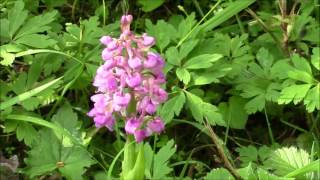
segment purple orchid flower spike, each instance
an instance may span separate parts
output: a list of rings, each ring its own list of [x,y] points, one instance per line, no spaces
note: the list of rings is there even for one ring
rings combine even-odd
[[[121,19],[121,34],[119,38],[114,38],[110,36],[101,36],[100,41],[104,48],[101,55],[104,64],[97,69],[93,84],[97,89],[97,94],[93,95],[91,99],[94,105],[88,114],[88,116],[92,117],[96,127],[100,128],[105,127],[112,131],[116,120],[115,116],[125,120],[125,130],[128,135],[132,135],[138,143],[149,136],[161,133],[164,129],[164,122],[158,117],[153,117],[159,105],[167,100],[167,92],[160,87],[166,82],[163,71],[164,61],[160,55],[149,50],[155,43],[155,38],[145,33],[141,35],[135,35],[130,29],[130,25],[134,18],[130,15],[124,15]],[[135,102],[136,112],[131,112],[129,105]]]

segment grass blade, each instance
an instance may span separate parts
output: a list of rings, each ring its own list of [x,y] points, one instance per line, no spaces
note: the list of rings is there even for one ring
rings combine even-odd
[[[55,79],[43,85],[26,92],[21,94],[6,101],[1,103],[0,106],[0,110],[3,110],[13,105],[23,101],[33,96],[50,87],[56,83],[63,78],[61,77],[56,79]]]
[[[199,27],[200,30],[204,31],[208,31],[218,26],[230,18],[235,15],[255,2],[255,0],[241,0],[239,1],[232,2],[230,6],[229,6],[224,9],[211,18]]]

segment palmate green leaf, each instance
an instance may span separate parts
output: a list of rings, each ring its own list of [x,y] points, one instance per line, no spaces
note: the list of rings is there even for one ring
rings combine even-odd
[[[162,20],[158,20],[156,24],[154,26],[152,23],[149,19],[146,19],[145,23],[147,28],[146,32],[150,35],[156,38],[156,46],[160,49],[161,53],[169,44],[171,40],[175,40],[176,38],[177,32],[175,28],[170,24]]]
[[[223,77],[232,69],[230,66],[226,65],[227,66],[221,65],[216,65],[215,63],[215,65],[203,72],[195,72],[193,75],[194,85],[202,85],[214,83],[218,83],[220,82],[219,78]]]
[[[242,164],[242,166],[246,166],[251,162],[257,162],[258,160],[258,152],[257,148],[253,147],[255,146],[250,145],[246,147],[244,147],[236,148],[236,151],[239,152],[239,157],[240,155],[239,159],[241,160]]]
[[[77,116],[72,110],[70,105],[66,104],[58,110],[58,112],[52,117],[52,123],[46,122],[54,131],[48,129],[44,129],[39,132],[40,137],[35,143],[32,147],[31,151],[28,152],[28,157],[25,161],[27,165],[26,172],[31,178],[40,175],[50,172],[56,169],[64,176],[68,179],[82,179],[81,175],[83,174],[84,168],[89,166],[94,163],[90,155],[85,148],[81,146],[80,133],[77,127]]]
[[[213,65],[212,64],[212,63],[217,61],[222,58],[222,55],[220,54],[205,54],[201,55],[194,57],[190,59],[184,63],[183,67],[187,69],[197,69],[208,68]]]
[[[281,95],[278,100],[278,103],[281,104],[287,104],[291,102],[292,101],[295,103],[293,104],[297,104],[302,101],[307,94],[309,90],[312,85],[310,84],[303,84],[301,85],[293,85],[286,87],[282,90]]]
[[[99,39],[104,33],[104,32],[100,26],[99,28],[99,23],[98,19],[100,18],[93,16],[88,19],[89,20],[84,20],[80,21],[80,25],[68,23],[66,27],[66,32],[64,32],[63,39],[65,42],[67,47],[78,47],[80,43],[84,43],[96,46]]]
[[[35,16],[27,20],[26,22],[18,32],[16,36],[15,35],[15,39],[17,39],[23,36],[38,33],[43,32],[51,29],[51,27],[47,25],[54,21],[56,17],[58,12],[56,11],[52,11],[41,15]]]
[[[5,126],[4,132],[8,133],[16,131],[16,136],[19,141],[22,141],[22,139],[27,146],[31,146],[31,145],[34,141],[38,139],[38,133],[34,127],[30,124],[25,122],[11,121],[5,121],[4,128]]]
[[[246,180],[257,180],[257,178],[253,169],[252,164],[253,163],[249,163],[246,167],[238,169],[237,170],[237,171],[242,178]]]
[[[244,71],[238,79],[238,84],[235,88],[241,91],[241,96],[245,98],[251,98],[245,106],[246,111],[250,114],[252,114],[258,111],[262,111],[265,107],[266,101],[277,101],[278,97],[279,97],[281,88],[281,84],[276,82],[278,79],[272,74],[273,62],[273,56],[264,48],[260,48],[256,56],[258,63],[250,63],[248,70]]]
[[[49,37],[49,36],[37,34],[28,34],[30,35],[26,35],[22,36],[16,40],[16,43],[21,44],[22,44],[33,47],[38,48],[46,48],[55,44],[57,42]],[[36,42],[35,40],[36,38]]]
[[[169,140],[166,145],[161,148],[154,156],[153,167],[153,175],[151,179],[162,179],[166,177],[166,175],[172,171],[172,168],[168,167],[168,163],[170,158],[176,151],[175,145],[173,140]]]
[[[179,49],[179,58],[182,59],[187,57],[190,52],[194,49],[194,47],[198,44],[199,40],[195,39],[191,39],[187,41],[186,41],[183,43],[182,44]]]
[[[166,58],[169,63],[173,65],[180,66],[181,59],[180,58],[178,49],[175,47],[171,47],[167,49],[166,54]]]
[[[212,169],[204,178],[204,180],[219,180],[217,179],[222,180],[233,180],[234,178],[227,169],[223,168],[219,168],[217,169]]]
[[[78,124],[77,119],[77,114],[73,112],[73,111],[70,105],[68,104],[64,104],[52,118],[52,122],[64,129],[68,131],[78,142],[82,143],[80,132],[77,126]],[[66,147],[69,146],[72,146],[73,143],[69,137],[63,134],[55,132],[58,138],[63,140],[62,141],[61,143]]]
[[[201,98],[189,92],[185,92],[187,98],[187,102],[193,116],[195,120],[199,122],[199,123],[203,123],[203,113],[202,106],[203,102]]]
[[[12,38],[18,29],[25,21],[27,17],[28,12],[25,10],[24,9],[24,2],[22,1],[16,1],[14,5],[13,9],[12,9],[8,12],[9,30],[10,37]]]
[[[304,99],[304,103],[308,112],[312,112],[316,109],[320,110],[320,83],[318,83],[318,84],[309,90],[308,93]]]
[[[312,83],[315,81],[312,75],[312,74],[307,73],[307,72],[296,69],[292,70],[287,73],[289,78],[294,79],[292,80],[300,81],[302,82],[311,84]]]
[[[226,124],[223,120],[222,116],[219,111],[217,107],[209,103],[205,102],[198,96],[192,93],[185,91],[185,92],[187,99],[187,103],[192,115],[196,121],[197,121],[202,124],[204,123],[203,118],[204,118],[208,121],[210,125],[215,125],[226,126]]]
[[[87,43],[95,46],[97,44],[97,40],[105,33],[102,29],[102,28],[99,27],[100,23],[99,21],[99,17],[95,16],[93,16],[89,18],[89,19],[81,21],[81,23],[84,27],[82,31],[82,37],[81,41],[85,43]]]
[[[71,147],[65,147],[59,142],[63,139],[58,139],[53,132],[48,129],[44,129],[39,132],[40,137],[33,146],[31,150],[28,153],[28,157],[24,160],[27,166],[24,172],[32,178],[48,173],[56,169],[64,176],[68,179],[72,179],[76,180],[78,179],[82,179],[81,175],[83,174],[85,167],[89,167],[94,161],[90,157],[87,151],[81,147],[76,145]]]
[[[292,61],[294,66],[296,69],[307,73],[311,75],[312,75],[312,72],[311,67],[307,60],[304,58],[296,54],[294,54],[291,58]]]
[[[192,29],[195,25],[198,22],[195,19],[195,13],[192,13],[190,14],[183,20],[179,23],[177,31],[177,35],[179,38],[180,39],[184,38]],[[196,34],[194,33],[193,33],[194,35]]]
[[[217,107],[209,103],[203,102],[202,105],[203,116],[207,119],[210,125],[213,125],[226,126],[226,123],[224,121],[222,116]]]
[[[244,129],[245,126],[248,118],[248,115],[245,110],[244,107],[246,103],[246,102],[243,98],[236,96],[232,96],[231,98],[230,96],[228,103],[224,102],[219,104],[218,109],[219,107],[219,110],[223,116],[226,126],[237,129]]]
[[[167,101],[163,106],[161,110],[160,115],[166,123],[168,123],[173,119],[174,115],[178,116],[180,113],[186,101],[185,96],[183,92],[179,92],[177,95]]]
[[[190,82],[191,76],[188,70],[184,68],[177,68],[176,70],[176,74],[179,80],[181,81],[186,85]]]
[[[275,174],[280,176],[284,176],[311,163],[310,155],[305,151],[301,149],[297,149],[296,147],[286,147],[276,150],[271,154],[270,155],[268,160],[264,162],[264,165],[269,168],[273,170]],[[312,173],[306,173],[308,174],[304,174],[297,176],[295,176],[295,178],[302,179],[309,179],[312,175]]]

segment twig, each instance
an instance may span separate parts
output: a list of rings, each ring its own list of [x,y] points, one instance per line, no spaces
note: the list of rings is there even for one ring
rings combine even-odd
[[[210,134],[210,136],[214,144],[215,144],[221,159],[223,161],[225,166],[229,171],[237,180],[242,179],[241,177],[236,170],[232,165],[228,158],[225,154],[222,146],[219,142],[217,135],[216,135],[211,127],[207,121],[205,125],[208,130],[209,130]]]

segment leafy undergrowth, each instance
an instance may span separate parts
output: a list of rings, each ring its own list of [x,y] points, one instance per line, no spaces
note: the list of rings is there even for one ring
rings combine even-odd
[[[98,39],[104,35],[118,36],[120,32],[118,20],[126,11],[134,15],[133,30],[138,33],[146,32],[157,39],[155,48],[165,60],[165,71],[167,82],[164,87],[169,94],[168,100],[158,109],[157,113],[166,123],[165,133],[148,138],[143,145],[145,156],[145,169],[144,178],[149,179],[296,179],[319,179],[320,97],[320,46],[319,1],[291,1],[219,0],[185,1],[153,0],[122,1],[20,0],[7,0],[0,3],[0,36],[1,40],[0,53],[0,101],[0,179],[14,178],[91,179],[111,179],[120,177],[122,155],[126,135],[121,132],[125,124],[118,120],[114,132],[109,132],[106,128],[96,129],[87,114],[92,105],[89,100],[91,95],[95,93],[92,83],[96,70],[102,62],[100,54],[103,48]]]

